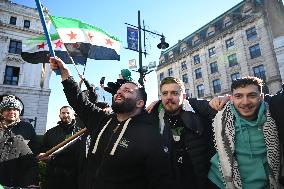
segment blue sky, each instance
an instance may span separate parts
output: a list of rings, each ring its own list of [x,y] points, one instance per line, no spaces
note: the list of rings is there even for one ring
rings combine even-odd
[[[126,35],[126,27],[125,22],[134,25],[138,24],[137,13],[140,9],[141,19],[141,23],[144,19],[146,29],[156,32],[164,34],[168,43],[172,46],[180,40],[184,38],[240,2],[242,0],[175,0],[142,0],[138,1],[132,0],[81,0],[77,1],[63,0],[41,0],[42,4],[49,9],[50,14],[57,16],[61,16],[75,18],[96,26],[119,38],[122,42],[121,55],[121,61],[108,61],[88,60],[86,70],[85,77],[92,83],[98,86],[101,76],[106,76],[106,82],[116,80],[121,69],[127,68],[129,59],[136,59],[138,65],[138,53],[123,48],[127,46]],[[64,95],[60,76],[57,76],[53,73],[50,80],[50,85],[51,93],[49,102],[47,122],[47,129],[55,126],[59,118],[58,116],[60,107],[68,104]],[[156,46],[160,41],[159,37],[155,36],[149,36],[147,41],[148,53],[146,59],[143,55],[143,65],[147,65],[150,62],[155,61],[158,63],[161,51]],[[148,95],[148,103],[158,98],[158,87],[156,74],[153,72],[146,76],[146,80],[145,84]],[[11,0],[14,2],[32,7],[36,7],[34,0]],[[80,80],[71,64],[69,67],[76,80]],[[132,72],[133,79],[138,80],[140,74]],[[79,65],[79,70],[82,71],[83,67]]]

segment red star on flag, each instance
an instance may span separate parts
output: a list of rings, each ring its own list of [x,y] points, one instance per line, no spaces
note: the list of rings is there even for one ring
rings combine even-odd
[[[39,50],[40,49],[42,49],[40,48],[44,49],[45,45],[44,41],[42,44],[37,45]]]
[[[78,34],[73,33],[73,32],[72,30],[70,34],[66,34],[70,37],[70,40],[75,39],[76,39],[76,35]]]
[[[110,39],[106,39],[106,45],[110,44],[108,45],[112,46],[113,43]]]
[[[95,36],[91,35],[91,34],[89,31],[88,36],[90,41],[94,41],[93,40],[92,38]]]
[[[62,42],[60,39],[55,43],[53,43],[57,46],[54,48],[62,48],[63,43]]]
[[[76,43],[72,44],[73,48],[77,48],[81,45],[79,43]]]

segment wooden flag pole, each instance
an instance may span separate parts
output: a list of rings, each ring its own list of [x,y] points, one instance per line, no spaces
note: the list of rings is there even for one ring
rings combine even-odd
[[[42,155],[41,154],[41,158],[46,157],[50,155],[54,152],[60,148],[64,146],[73,140],[81,135],[87,131],[87,128],[83,128],[83,129],[73,135],[64,141],[58,144],[49,150],[47,151]]]
[[[47,28],[45,19],[42,8],[40,0],[35,0],[36,4],[39,14],[40,18],[43,28],[44,32],[47,42],[49,49],[49,50],[51,57],[55,57],[55,53],[53,48],[52,45],[50,35]],[[59,69],[55,70],[54,70],[56,74],[56,75],[60,75],[61,74]]]

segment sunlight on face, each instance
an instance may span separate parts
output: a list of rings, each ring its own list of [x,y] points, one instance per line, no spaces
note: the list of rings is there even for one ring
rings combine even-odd
[[[231,100],[235,107],[242,117],[248,120],[254,120],[257,114],[257,111],[263,99],[263,96],[256,85],[246,85],[248,86],[238,88],[233,90],[233,92]]]
[[[12,122],[16,121],[19,117],[20,113],[18,109],[14,108],[7,108],[9,109],[5,109],[2,113],[4,118],[6,122]]]
[[[164,84],[161,88],[161,99],[166,111],[170,113],[173,113],[179,110],[179,108],[180,108],[184,98],[183,95],[182,91],[179,85],[175,83],[171,83],[169,84]]]

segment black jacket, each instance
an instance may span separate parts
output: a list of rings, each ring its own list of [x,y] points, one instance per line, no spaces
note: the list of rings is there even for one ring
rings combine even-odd
[[[278,126],[279,130],[280,141],[283,146],[284,144],[284,118],[283,114],[284,100],[284,84],[282,84],[282,90],[279,91],[279,92],[274,95],[265,95],[265,101],[268,102],[271,115],[275,121],[277,126]]]
[[[64,90],[68,101],[80,118],[85,124],[91,135],[91,144],[87,158],[86,189],[148,189],[165,189],[172,188],[171,183],[172,185],[169,154],[167,152],[168,148],[163,143],[160,135],[156,129],[152,125],[149,115],[142,113],[132,118],[116,149],[114,155],[109,155],[114,146],[114,144],[117,140],[122,128],[119,124],[123,125],[124,123],[119,123],[115,115],[109,115],[104,112],[93,104],[89,102],[87,98],[81,94],[80,90],[72,77],[70,77],[63,82]],[[92,153],[97,138],[102,129],[110,119],[112,119],[102,134],[98,144],[96,152]]]
[[[74,143],[58,153],[47,163],[45,175],[46,181],[44,188],[48,189],[65,188],[72,189],[76,189],[77,166],[78,162],[79,150],[79,144]],[[80,130],[80,128],[76,126],[74,119],[71,124],[64,124],[59,122],[57,126],[50,129],[46,132],[43,138],[42,152],[45,152],[63,141]]]
[[[21,121],[19,122],[11,128],[11,131],[16,135],[21,135],[24,139],[29,141],[28,144],[28,145],[34,154],[37,154],[38,152],[38,146],[35,139],[36,138],[36,134],[34,129],[32,125],[32,124],[28,123],[30,122]]]
[[[39,185],[39,177],[38,179],[39,172],[36,158],[26,143],[24,139],[21,135],[16,135],[7,129],[0,129],[0,183],[5,186],[16,187],[26,187],[30,185]]]
[[[210,160],[213,155],[215,151],[213,146],[212,129],[209,121],[197,114],[192,112],[182,110],[178,116],[181,121],[180,126],[185,127],[184,135],[182,135],[183,139],[179,139],[184,142],[183,149],[176,149],[174,146],[173,134],[170,129],[169,122],[166,120],[171,117],[165,113],[164,118],[165,126],[163,134],[163,138],[170,144],[170,151],[172,158],[172,163],[173,169],[175,173],[175,178],[177,183],[175,188],[180,189],[192,188],[201,189],[208,188],[208,183],[207,176],[210,166]],[[188,158],[190,162],[186,164],[178,165],[176,154],[181,150],[188,154]],[[160,102],[155,105],[151,114],[155,118],[156,127],[159,127],[159,114],[158,109]],[[180,166],[189,166],[182,170],[187,170],[182,172],[176,168]],[[191,182],[187,182],[186,180],[192,180]]]

